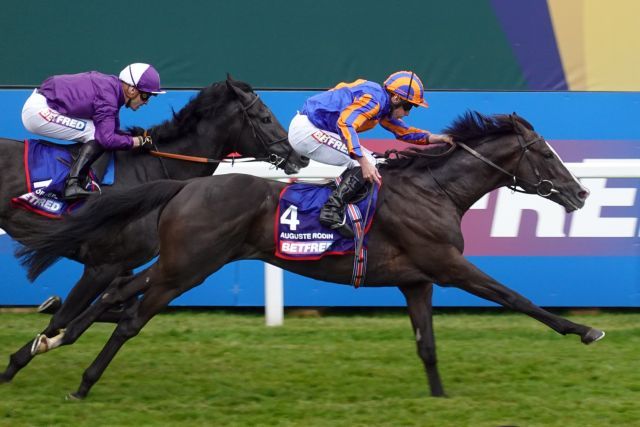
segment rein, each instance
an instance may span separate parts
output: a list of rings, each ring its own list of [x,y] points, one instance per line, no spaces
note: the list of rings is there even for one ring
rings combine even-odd
[[[435,158],[444,157],[449,155],[455,150],[458,143],[454,142],[447,150],[441,153],[437,154],[433,154],[427,153],[423,150],[416,148],[410,148],[406,150],[397,151],[397,149],[393,149],[387,150],[383,153],[373,153],[374,157],[389,159],[393,156],[397,158],[403,157],[408,158]]]
[[[467,145],[461,142],[455,143],[472,155],[495,169],[512,178],[513,183],[507,187],[515,192],[528,193],[526,190],[517,188],[519,181],[529,185],[535,189],[537,194],[543,197],[547,197],[554,193],[558,193],[551,180],[542,179],[538,170],[529,159],[529,163],[538,181],[537,184],[516,176],[523,158],[527,158],[526,156],[529,150],[529,146],[544,140],[540,136],[526,143],[523,143],[522,136],[518,134],[518,141],[522,149],[521,154],[515,169],[515,173],[509,172]]]
[[[248,158],[242,157],[229,159],[225,158],[221,159],[217,159],[195,156],[186,155],[157,151],[150,151],[149,154],[156,157],[168,158],[185,161],[200,163],[222,163],[249,162],[266,161],[275,165],[280,156],[274,154],[270,154],[269,157],[257,158]]]
[[[521,134],[517,133],[518,142],[521,148],[521,154],[516,166],[514,173],[509,172],[463,142],[456,142],[447,150],[438,154],[429,154],[419,149],[412,149],[400,151],[394,149],[385,151],[383,155],[379,156],[389,159],[393,154],[397,158],[403,157],[408,158],[434,158],[447,156],[459,146],[466,151],[489,166],[512,178],[512,184],[507,186],[510,189],[515,192],[528,193],[526,190],[518,188],[521,182],[534,188],[537,194],[543,197],[548,197],[554,193],[558,193],[552,181],[547,179],[542,179],[538,170],[527,156],[530,146],[538,142],[544,142],[543,138],[539,136],[531,141],[525,142]],[[526,157],[538,182],[536,183],[517,176],[520,165]],[[429,172],[438,186],[451,198],[443,186],[437,180],[429,167]]]

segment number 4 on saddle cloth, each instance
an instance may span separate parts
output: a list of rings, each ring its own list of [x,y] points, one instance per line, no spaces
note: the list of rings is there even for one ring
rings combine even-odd
[[[62,196],[69,169],[73,161],[72,156],[72,151],[65,146],[42,140],[34,139],[25,140],[24,158],[26,181],[28,192],[23,195],[12,199],[13,204],[47,217],[56,218],[66,212],[82,205],[82,200],[66,202]],[[114,157],[110,152],[108,156],[103,156],[94,163],[89,174],[91,182],[87,184],[92,186],[94,191],[98,185],[111,185],[114,181]]]
[[[275,217],[275,229],[276,257],[291,260],[317,260],[327,255],[340,255],[355,254],[360,237],[364,234],[363,242],[360,251],[360,256],[354,256],[354,275],[351,282],[357,287],[364,278],[366,265],[367,233],[372,225],[378,192],[378,186],[373,185],[373,194],[365,195],[359,200],[347,206],[347,218],[355,233],[355,238],[346,238],[337,231],[325,227],[319,223],[320,210],[329,197],[333,189],[331,185],[320,185],[304,183],[297,183],[286,186],[281,192],[277,211]]]

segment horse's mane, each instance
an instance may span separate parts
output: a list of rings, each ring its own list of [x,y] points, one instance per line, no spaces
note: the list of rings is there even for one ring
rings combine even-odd
[[[203,89],[185,105],[182,109],[177,112],[173,111],[173,117],[151,128],[155,140],[171,140],[183,135],[187,134],[193,131],[197,124],[205,117],[213,116],[219,107],[228,103],[232,97],[236,96],[228,87],[226,81],[222,81],[213,84]],[[245,92],[252,92],[253,90],[249,84],[238,80],[231,80],[232,84],[237,88]],[[136,126],[128,129],[129,132],[134,135],[141,135],[145,130]]]
[[[494,115],[484,115],[476,111],[467,111],[452,122],[449,126],[444,129],[443,133],[451,135],[455,141],[463,142],[472,147],[482,141],[489,136],[509,134],[516,132],[514,119],[533,131],[532,125],[527,121],[519,116],[502,114]],[[449,146],[442,147],[412,148],[397,152],[396,158],[390,158],[384,163],[380,165],[380,169],[398,169],[412,165],[418,168],[437,167],[447,160],[449,156],[431,157],[422,157],[422,153],[432,156],[441,154],[448,150]]]

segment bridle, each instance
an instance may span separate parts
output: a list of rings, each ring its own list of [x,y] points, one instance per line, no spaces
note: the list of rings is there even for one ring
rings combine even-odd
[[[455,141],[446,151],[436,154],[430,154],[418,149],[412,149],[401,151],[394,149],[388,150],[382,155],[375,153],[377,157],[391,158],[392,154],[396,157],[427,157],[432,158],[445,157],[452,153],[458,146],[488,165],[506,175],[512,178],[512,184],[506,187],[515,192],[526,193],[531,194],[528,191],[518,188],[523,183],[535,188],[537,194],[542,197],[546,197],[559,192],[555,187],[552,181],[548,179],[542,179],[538,169],[528,156],[529,151],[529,147],[538,142],[544,142],[543,138],[539,136],[529,141],[525,141],[521,133],[516,132],[518,142],[521,148],[521,153],[513,173],[506,170],[464,143]],[[537,184],[518,176],[523,159],[527,159],[527,161],[537,179]],[[432,168],[428,168],[429,172],[436,183],[444,192],[449,198],[453,200],[451,196],[435,177],[431,169]],[[495,138],[493,136],[482,139],[478,144],[478,146]],[[518,129],[514,117],[512,117],[514,129]]]
[[[237,137],[234,142],[233,147],[237,147],[239,141],[243,131],[245,122],[248,123],[252,131],[254,138],[260,142],[267,153],[267,157],[239,158],[228,159],[224,158],[218,159],[164,152],[158,151],[154,145],[153,150],[149,152],[153,156],[161,158],[168,158],[185,161],[200,163],[225,163],[246,162],[253,162],[264,161],[273,165],[277,168],[284,168],[293,152],[293,148],[289,147],[286,158],[270,151],[269,147],[287,140],[288,135],[273,141],[267,142],[257,130],[255,125],[249,114],[250,109],[257,103],[260,97],[256,94],[254,99],[246,106],[243,105],[239,96],[237,100],[243,115],[243,120]],[[165,167],[165,174],[169,176],[167,172]],[[231,151],[237,151],[235,148]]]
[[[269,147],[287,140],[288,136],[286,135],[279,139],[273,141],[267,142],[262,138],[262,134],[258,132],[254,123],[249,115],[249,110],[256,104],[259,99],[259,95],[255,94],[254,99],[246,106],[243,105],[239,97],[238,96],[238,101],[242,110],[243,116],[243,125],[245,121],[248,123],[252,131],[254,138],[258,140],[268,154],[268,157],[254,160],[257,161],[265,161],[276,166],[274,167],[284,169],[284,165],[286,165],[293,151],[293,147],[289,146],[286,156],[285,158],[271,151]],[[244,126],[242,126],[239,134],[237,140],[239,140]]]
[[[548,179],[542,179],[538,169],[528,156],[529,151],[529,147],[538,142],[544,142],[543,138],[539,136],[529,141],[525,141],[521,134],[517,132],[517,139],[521,148],[521,153],[513,173],[509,172],[467,145],[461,142],[456,142],[456,144],[472,155],[495,169],[512,178],[512,184],[507,186],[510,189],[515,192],[526,193],[531,193],[523,189],[525,188],[519,183],[523,183],[535,188],[537,194],[542,197],[549,197],[551,194],[558,193],[552,181]],[[518,175],[523,159],[526,159],[533,172],[538,182],[534,183],[518,176]]]

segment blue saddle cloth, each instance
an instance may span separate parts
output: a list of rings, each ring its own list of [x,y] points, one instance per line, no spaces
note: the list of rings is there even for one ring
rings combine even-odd
[[[26,181],[28,192],[21,196],[11,199],[15,205],[48,217],[57,217],[79,205],[79,201],[67,202],[61,197],[69,170],[73,160],[70,151],[63,146],[41,141],[37,139],[27,139],[25,143],[24,158]],[[114,156],[110,157],[103,179],[98,180],[92,170],[89,175],[92,181],[92,185],[112,185],[114,181],[115,171]]]
[[[322,226],[319,222],[320,210],[332,192],[332,187],[301,183],[295,183],[287,186],[281,191],[278,209],[275,216],[276,246],[276,256],[284,259],[297,260],[317,260],[326,255],[341,255],[355,252],[357,239],[346,238],[336,231]],[[347,208],[347,220],[358,236],[361,232],[365,233],[363,247],[367,246],[367,232],[372,224],[378,193],[378,187],[374,186],[371,202],[369,196],[355,204],[349,204]]]

